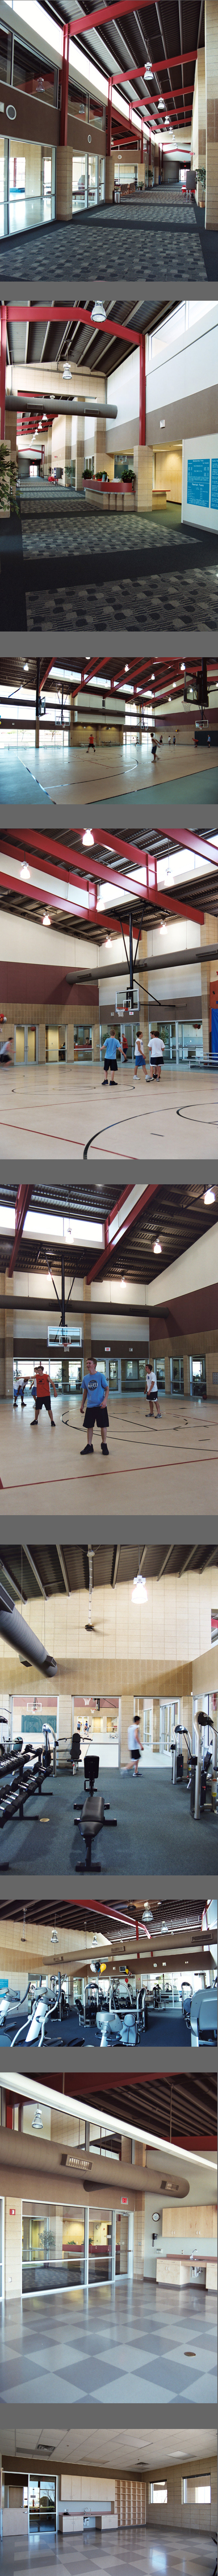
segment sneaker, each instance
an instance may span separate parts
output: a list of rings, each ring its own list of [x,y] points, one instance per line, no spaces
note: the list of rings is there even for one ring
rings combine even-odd
[[[104,1457],[109,1455],[109,1451],[107,1445],[108,1444],[102,1444],[101,1442],[101,1453]]]
[[[31,1427],[38,1427],[38,1424],[35,1418],[32,1418],[32,1420],[30,1426]]]
[[[107,1080],[105,1077],[102,1084],[102,1087],[108,1087]]]
[[[110,1086],[108,1087],[114,1087],[112,1088],[118,1087],[117,1082],[113,1080],[114,1081],[110,1081]]]
[[[82,1451],[79,1453],[83,1456],[89,1456],[94,1453],[93,1448],[93,1444],[90,1444],[90,1446],[87,1445],[84,1451]]]

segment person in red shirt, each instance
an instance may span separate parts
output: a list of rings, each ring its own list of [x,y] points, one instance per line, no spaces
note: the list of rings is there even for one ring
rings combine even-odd
[[[35,1414],[30,1427],[37,1427],[39,1412],[44,1405],[50,1417],[51,1427],[55,1427],[51,1406],[51,1400],[50,1383],[48,1374],[44,1369],[43,1365],[41,1363],[36,1367],[33,1390],[35,1402]],[[56,1392],[55,1386],[53,1390],[55,1396]]]

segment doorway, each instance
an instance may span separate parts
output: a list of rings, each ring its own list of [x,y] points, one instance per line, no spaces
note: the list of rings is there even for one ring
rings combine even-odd
[[[56,2529],[56,2478],[29,2478],[29,2525],[31,2530],[34,2526],[39,2532],[43,2527]]]

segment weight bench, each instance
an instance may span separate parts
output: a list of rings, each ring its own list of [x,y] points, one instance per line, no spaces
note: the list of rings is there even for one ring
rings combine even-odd
[[[86,1847],[86,1856],[84,1860],[78,1861],[75,1865],[77,1872],[90,1871],[92,1864],[92,1844],[97,1838],[104,1824],[112,1826],[117,1826],[117,1818],[109,1815],[109,1802],[105,1802],[103,1795],[94,1796],[94,1784],[99,1772],[99,1755],[87,1754],[84,1761],[84,1776],[85,1790],[88,1779],[89,1787],[89,1795],[86,1794],[82,1808],[79,1802],[74,1803],[74,1813],[78,1819],[79,1830]],[[101,1862],[96,1862],[95,1866],[99,1873],[101,1869]]]

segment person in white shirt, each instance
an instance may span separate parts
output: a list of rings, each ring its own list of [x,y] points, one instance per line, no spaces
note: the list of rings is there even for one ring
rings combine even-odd
[[[152,1079],[155,1078],[160,1081],[162,1059],[165,1051],[163,1040],[153,1028],[149,1041],[150,1067],[150,1074]]]
[[[153,1416],[154,1408],[155,1406],[155,1413],[161,1417],[161,1410],[159,1405],[157,1379],[155,1369],[150,1363],[146,1370],[146,1397],[149,1403],[150,1414]]]
[[[134,1767],[134,1776],[138,1776],[138,1767],[141,1756],[142,1750],[138,1721],[134,1720],[128,1729],[128,1744],[130,1755],[130,1763],[128,1767],[130,1769]]]
[[[137,1074],[140,1070],[140,1066],[146,1073],[146,1064],[144,1050],[144,1043],[141,1031],[138,1029],[136,1033],[135,1048],[135,1069],[133,1079],[133,1084],[135,1083]]]

